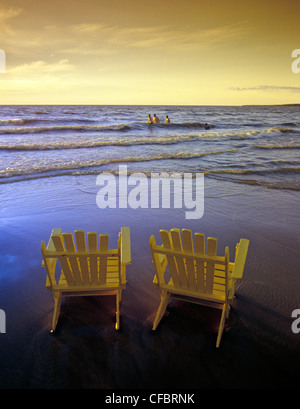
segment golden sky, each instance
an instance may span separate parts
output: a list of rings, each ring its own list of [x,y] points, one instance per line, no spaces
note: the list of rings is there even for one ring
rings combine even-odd
[[[0,48],[6,53],[6,72],[0,75],[0,104],[146,104],[223,105],[300,103],[300,74],[294,74],[291,68],[293,49],[300,49],[300,0],[151,0],[86,0],[82,1],[66,0],[0,0]]]

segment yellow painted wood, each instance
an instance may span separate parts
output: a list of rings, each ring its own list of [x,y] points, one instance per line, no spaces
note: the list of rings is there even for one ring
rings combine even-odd
[[[205,255],[201,256],[197,254],[191,255],[193,254],[185,253],[184,257],[188,259],[188,258],[192,258],[196,260],[203,261],[212,261],[221,264],[225,265],[225,262],[224,257],[216,256],[211,256]],[[176,250],[170,249],[168,249],[163,246],[157,246],[156,245],[155,250],[158,254],[169,256],[168,255],[176,256],[180,255],[180,252]]]
[[[233,277],[237,279],[241,279],[243,274],[245,264],[249,245],[249,240],[245,239],[241,239],[238,245],[237,246],[237,250],[236,257],[232,274],[233,274]]]
[[[90,282],[92,286],[98,284],[99,271],[98,268],[98,260],[97,253],[96,255],[98,249],[97,240],[97,233],[95,232],[88,232],[87,237],[88,235],[88,250],[90,254],[89,258],[90,276]]]
[[[56,285],[55,274],[55,270],[57,259],[56,257],[52,258],[48,258],[47,261],[47,273],[46,286],[47,290],[51,291],[52,287]],[[58,228],[54,228],[51,233],[47,246],[47,248],[44,242],[43,247],[45,250],[54,251],[55,249],[52,236],[61,234],[62,229]],[[46,267],[44,258],[42,261],[42,267]]]
[[[73,255],[69,255],[68,260],[70,265],[70,269],[73,275],[75,285],[80,285],[82,284],[82,280],[78,263],[77,256]],[[73,236],[71,233],[63,233],[62,236],[63,236],[66,252],[74,252],[75,250],[75,246]]]
[[[224,256],[217,256],[217,239],[209,237],[207,241],[207,248],[205,252],[205,236],[199,232],[194,235],[195,244],[194,248],[192,232],[187,229],[182,229],[182,241],[179,229],[174,228],[169,232],[165,230],[160,231],[162,242],[161,246],[157,244],[153,235],[150,239],[150,246],[155,272],[153,283],[160,290],[161,300],[153,325],[153,330],[155,330],[165,313],[170,297],[177,297],[183,300],[206,305],[222,309],[216,345],[219,347],[226,319],[229,314],[230,306],[233,301],[236,281],[242,278],[249,244],[249,240],[242,238],[236,247],[236,254],[234,263],[229,261],[229,247],[225,248]],[[166,280],[166,273],[169,269],[171,273],[171,280]]]
[[[155,330],[164,315],[166,309],[170,298],[170,293],[166,291],[163,291],[161,295],[161,302],[159,306],[158,310],[153,326],[153,330]]]
[[[86,255],[87,249],[86,247],[85,232],[81,230],[77,230],[76,232],[75,230],[75,235],[78,253],[78,257],[80,268],[83,284],[86,285],[90,283],[89,271],[88,264],[88,260]]]
[[[71,270],[68,257],[66,257],[62,236],[53,235],[52,237],[54,245],[56,251],[63,253],[58,257],[63,271],[67,281],[69,285],[75,285],[75,282],[74,282],[72,270]]]
[[[180,286],[180,281],[178,273],[177,268],[176,262],[174,256],[169,253],[166,253],[166,255],[171,275],[173,282],[175,286]],[[166,249],[173,249],[169,232],[161,229],[160,233],[163,245]]]
[[[119,232],[118,248],[120,249],[120,267],[119,271],[121,283],[124,289],[126,286],[126,266],[131,263],[131,248],[130,231],[129,227],[123,227],[122,226],[120,234]],[[120,295],[120,300],[121,298],[121,293]]]
[[[175,256],[176,266],[177,264],[177,269],[181,287],[184,288],[188,288],[188,282],[186,272],[184,259],[183,254],[182,241],[181,243],[180,230],[178,229],[171,229],[171,235],[173,246],[174,249],[178,251],[178,255]]]
[[[188,278],[188,286],[190,290],[196,291],[197,286],[196,282],[195,269],[195,260],[190,258],[187,258],[186,260],[185,258],[187,276]],[[182,231],[184,251],[188,253],[192,254],[194,253],[193,238],[191,230],[183,229]]]
[[[153,234],[150,238],[150,246],[152,257],[153,261],[154,259],[154,263],[155,275],[154,280],[156,284],[165,284],[165,280],[164,275],[165,269],[162,264],[160,260],[161,255],[156,252],[152,251],[156,246],[156,242]],[[166,255],[164,259],[167,259]]]
[[[52,237],[53,235],[57,235],[61,234],[62,229],[58,228],[54,228],[51,233],[48,243],[46,248],[49,250],[55,250],[55,249]],[[49,259],[49,261],[50,263],[55,262],[56,264],[56,258],[52,259]],[[44,260],[42,260],[42,266],[45,267],[44,262]]]
[[[220,343],[224,328],[225,322],[226,304],[224,304],[222,310],[221,320],[220,321],[218,333],[216,345],[217,349],[219,347]]]
[[[41,250],[43,258],[42,266],[46,268],[47,273],[46,288],[51,291],[54,299],[54,310],[52,324],[52,332],[55,330],[59,316],[62,297],[73,296],[102,295],[116,295],[116,329],[119,329],[120,321],[120,304],[122,291],[126,286],[126,267],[131,261],[131,254],[130,231],[129,227],[123,227],[119,235],[118,249],[108,249],[109,235],[100,235],[99,248],[98,250],[97,233],[93,232],[87,233],[87,237],[88,249],[86,243],[85,232],[81,230],[75,231],[76,247],[72,233],[61,233],[61,229],[53,229],[47,247],[43,240],[41,244]],[[59,263],[62,270],[58,282],[54,276]]]
[[[225,269],[224,274],[225,272],[225,277],[223,278],[221,274],[221,271],[219,270],[216,271],[216,279],[217,285],[220,285],[220,282],[223,286],[224,284],[224,291],[227,296],[227,300],[229,294],[228,290],[231,284],[231,281],[229,275],[229,249],[228,245],[225,249]]]
[[[100,284],[104,284],[106,283],[107,265],[107,257],[104,253],[104,255],[100,257],[99,279],[99,281]],[[108,235],[106,234],[101,234],[100,237],[100,250],[105,252],[108,248]]]
[[[43,259],[42,263],[42,267],[46,268],[47,273],[46,284],[46,289],[50,291],[52,291],[53,287],[57,285],[56,282],[55,275],[56,259],[51,258],[53,259],[47,258],[49,259]],[[41,250],[43,254],[47,249],[44,241],[41,244]]]
[[[121,251],[121,263],[126,264],[124,265],[132,263],[131,262],[131,249],[130,232],[130,228],[128,227],[123,227],[122,226],[120,235],[121,241],[120,245]]]
[[[205,288],[205,293],[212,294],[213,290],[214,279],[215,261],[211,260],[213,261],[207,261],[206,269]],[[217,247],[217,239],[209,237],[208,239],[207,237],[207,255],[214,257],[216,255]]]

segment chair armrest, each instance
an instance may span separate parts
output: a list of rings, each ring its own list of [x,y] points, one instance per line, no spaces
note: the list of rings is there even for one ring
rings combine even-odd
[[[232,278],[239,279],[241,279],[243,274],[245,264],[248,250],[249,242],[249,240],[245,239],[241,239],[239,245],[235,260],[235,261],[232,273]]]
[[[49,291],[51,291],[52,285],[56,284],[55,275],[56,258],[50,258],[49,261],[47,270],[46,287]],[[58,228],[54,228],[51,233],[46,249],[51,251],[55,250],[55,248],[52,237],[55,235],[57,235],[61,234],[62,230],[63,229]],[[46,268],[45,262],[43,258],[42,263],[42,267]],[[45,248],[45,244],[46,243],[42,242],[42,248]]]
[[[54,251],[55,249],[52,237],[54,235],[60,235],[62,231],[62,229],[60,228],[54,228],[51,233],[46,249],[49,250]],[[45,264],[43,259],[42,262],[42,267],[45,267]],[[53,262],[53,259],[50,259],[51,263]]]
[[[62,231],[62,229],[60,228],[54,228],[51,233],[47,247],[47,250],[55,250],[54,244],[53,241],[52,236],[56,235],[60,235]]]
[[[167,258],[168,257],[164,254],[157,254],[159,266],[160,266],[159,269],[160,273],[162,276],[163,277],[168,263]],[[157,274],[156,273],[153,280],[153,284],[155,285],[158,285],[158,281]],[[153,263],[154,263],[153,259],[152,262]]]
[[[122,227],[121,230],[121,263],[124,264],[130,264],[131,262],[131,247],[130,232],[130,228],[128,227]]]

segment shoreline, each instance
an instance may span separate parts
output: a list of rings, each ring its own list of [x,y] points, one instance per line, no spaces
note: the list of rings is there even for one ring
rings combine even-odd
[[[0,225],[1,249],[0,308],[6,312],[6,334],[0,334],[0,388],[58,388],[140,389],[163,388],[183,389],[228,388],[291,388],[297,386],[300,360],[299,354],[300,336],[291,331],[291,312],[299,307],[299,220],[300,196],[299,192],[266,189],[204,178],[204,216],[197,220],[185,220],[184,209],[99,209],[96,204],[96,176],[63,176],[53,179],[33,180],[2,186],[0,195],[2,203]],[[151,329],[159,302],[159,294],[152,284],[154,273],[148,240],[153,233],[159,242],[159,229],[186,228],[218,238],[218,248],[221,253],[228,244],[232,260],[235,245],[241,237],[249,238],[250,244],[243,279],[238,285],[235,302],[225,329],[219,350],[215,348],[219,311],[176,301],[169,305],[167,313],[154,334]],[[127,270],[128,285],[122,296],[121,328],[117,333],[114,329],[114,299],[107,297],[80,297],[63,303],[56,334],[52,337],[49,333],[53,310],[53,300],[45,288],[46,273],[41,266],[40,241],[48,239],[52,228],[60,227],[65,231],[83,230],[109,234],[112,247],[115,243],[121,226],[129,226],[131,230],[132,263]]]

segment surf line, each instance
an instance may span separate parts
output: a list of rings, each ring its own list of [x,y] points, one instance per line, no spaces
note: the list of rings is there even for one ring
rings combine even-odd
[[[174,208],[185,208],[185,219],[200,219],[204,213],[204,173],[197,173],[194,178],[192,173],[174,173],[170,175],[166,172],[158,173],[152,172],[149,179],[144,173],[138,172],[128,175],[127,169],[127,165],[119,165],[119,172],[117,176],[109,172],[104,172],[98,175],[96,181],[96,185],[101,187],[96,196],[96,204],[100,209],[111,208],[129,208],[133,209],[144,208],[149,208],[153,209],[162,208],[171,208],[171,201]]]

